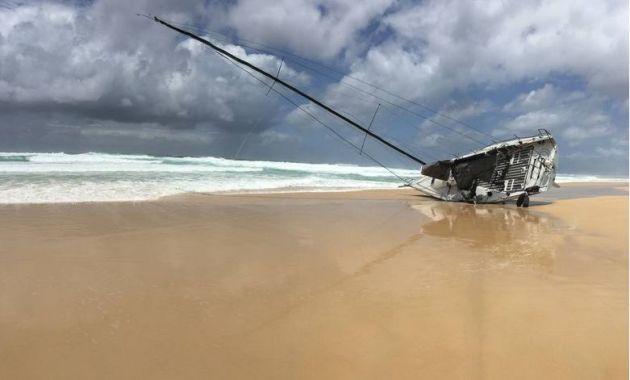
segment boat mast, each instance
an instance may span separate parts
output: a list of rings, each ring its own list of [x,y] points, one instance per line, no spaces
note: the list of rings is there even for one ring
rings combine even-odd
[[[172,25],[157,17],[153,17],[155,21],[169,28],[200,42],[210,47],[221,54],[230,58],[230,59],[250,68],[275,82],[279,83],[288,89],[307,99],[311,102],[317,105],[333,115],[339,118],[390,148],[418,163],[422,165],[426,164],[423,160],[389,142],[331,108],[320,101],[297,88],[242,59],[232,54],[218,46],[192,33]]]

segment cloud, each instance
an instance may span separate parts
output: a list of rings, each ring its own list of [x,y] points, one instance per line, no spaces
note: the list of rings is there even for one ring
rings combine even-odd
[[[553,86],[554,85],[546,84],[542,88],[533,90],[527,93],[519,95],[518,97],[504,106],[504,111],[526,111],[535,110],[541,108],[545,108],[552,104],[556,101],[556,93]]]
[[[614,147],[596,147],[595,150],[596,155],[600,156],[601,157],[626,157],[628,154],[627,150],[622,149]]]
[[[116,139],[123,138],[127,138],[138,139],[147,141],[162,140],[197,144],[202,143],[208,144],[213,142],[216,131],[186,130],[173,133],[173,130],[153,123],[141,123],[131,126],[124,123],[107,123],[105,126],[96,124],[84,126],[79,131],[80,135],[92,138],[112,138]]]
[[[570,126],[563,132],[563,136],[572,142],[585,141],[583,140],[592,139],[603,136],[610,135],[612,131],[611,128],[606,125],[602,125],[592,124],[590,126],[588,124],[580,126]]]
[[[528,2],[514,1],[492,1],[481,3],[447,0],[443,1],[427,1],[389,15],[384,22],[396,31],[404,45],[411,49],[417,49],[418,55],[423,57],[416,66],[419,71],[425,63],[439,61],[439,65],[434,65],[433,78],[445,81],[453,87],[462,88],[471,84],[503,85],[515,81],[544,78],[553,73],[566,73],[583,78],[591,88],[603,94],[627,98],[628,69],[628,2],[618,0],[593,2],[565,0]],[[399,58],[392,57],[392,62]]]
[[[0,50],[0,60],[3,64],[0,74],[0,108],[13,112],[23,109],[39,112],[53,109],[81,115],[88,119],[143,123],[149,122],[181,128],[193,128],[200,123],[210,123],[219,128],[238,131],[250,125],[252,119],[264,115],[267,121],[258,124],[261,129],[270,128],[273,114],[264,110],[270,106],[276,107],[274,98],[265,97],[264,86],[251,78],[248,74],[233,67],[195,41],[183,40],[176,34],[133,15],[128,5],[113,9],[108,2],[97,2],[92,7],[76,8],[56,3],[42,3],[0,11],[0,33],[3,43]],[[266,69],[276,69],[281,62],[277,57],[263,54],[248,54],[240,47],[226,45],[226,49]],[[285,65],[282,76],[303,83],[309,79]],[[160,12],[177,19],[177,5]],[[104,25],[105,20],[113,20],[119,28],[113,29]],[[112,12],[126,21],[130,26],[113,16]]]
[[[432,134],[420,135],[419,135],[417,143],[421,146],[424,147],[430,148],[439,146],[444,137],[442,134],[436,133],[430,133]]]
[[[350,0],[280,0],[264,3],[257,0],[240,0],[228,12],[229,23],[241,37],[271,44],[276,47],[286,48],[303,56],[327,59],[334,58],[344,50],[356,44],[360,31],[368,27],[377,16],[382,16],[385,12],[394,2],[393,0],[375,0],[359,2]]]
[[[341,81],[330,85],[324,97],[337,107],[358,115],[366,124],[380,99],[349,95],[351,91],[341,82],[360,87],[379,98],[404,106],[436,122],[426,121],[420,123],[420,135],[417,140],[422,147],[444,145],[449,144],[452,151],[466,151],[477,143],[462,135],[489,142],[488,137],[453,121],[453,119],[473,120],[469,124],[481,123],[479,129],[498,137],[506,137],[514,134],[531,135],[540,127],[557,131],[563,141],[574,145],[587,140],[585,136],[600,137],[622,134],[619,122],[611,117],[607,103],[627,103],[628,63],[628,49],[627,4],[621,1],[589,2],[560,1],[527,3],[515,1],[466,2],[448,1],[402,2],[392,8],[382,20],[379,30],[388,29],[387,37],[369,47],[363,56],[356,57]],[[430,107],[420,107],[390,95],[391,92]],[[435,133],[443,134],[442,144],[436,144],[437,139],[424,136]],[[470,97],[476,98],[477,106],[466,109]],[[501,94],[499,99],[483,99],[494,92]],[[386,91],[363,85],[363,81],[372,83]],[[524,92],[517,91],[538,84],[543,85]],[[391,122],[392,128],[401,129],[400,123]],[[430,110],[436,110],[450,118],[441,117]],[[495,117],[481,117],[493,111]]]
[[[493,131],[493,135],[503,137],[512,134],[524,135],[533,132],[540,128],[549,130],[562,140],[574,146],[587,141],[615,134],[622,134],[620,127],[616,126],[610,115],[606,111],[606,99],[600,96],[588,95],[579,91],[573,91],[569,92],[557,89],[552,85],[547,83],[541,87],[518,95],[503,107],[504,114],[510,115],[506,121]]]
[[[497,137],[534,133],[538,127],[553,130],[564,156],[594,157],[607,147],[615,147],[597,170],[628,171],[622,155],[629,147],[617,143],[628,139],[628,5],[621,1],[492,1],[487,2],[380,0],[361,2],[346,0],[213,1],[195,0],[96,0],[92,2],[36,1],[0,9],[0,148],[13,150],[25,147],[42,150],[157,152],[172,154],[231,154],[241,148],[244,135],[248,142],[244,151],[256,159],[359,161],[341,142],[333,152],[333,134],[273,93],[266,95],[270,81],[262,84],[206,48],[135,14],[139,12],[157,15],[199,30],[206,28],[271,46],[286,51],[281,77],[308,91],[363,125],[368,125],[380,102],[381,106],[372,126],[373,130],[421,155],[439,159],[480,146],[468,137],[489,142],[488,134]],[[283,55],[252,50],[222,39],[223,47],[275,74]],[[364,136],[299,98],[290,98],[330,124],[345,137],[360,145]],[[336,68],[327,80],[294,63],[296,53]],[[573,158],[563,168],[571,172],[588,167],[584,162]],[[483,132],[478,133],[453,119],[459,119]],[[274,88],[289,94],[276,84]]]
[[[495,110],[496,106],[490,101],[485,99],[480,101],[467,101],[459,102],[452,100],[448,101],[439,111],[438,118],[441,114],[449,117],[448,118],[460,120],[465,120],[469,118],[478,116]]]
[[[569,120],[568,115],[563,113],[544,111],[534,111],[521,115],[520,115],[501,127],[512,132],[530,132],[539,128],[552,129],[560,127]],[[495,134],[500,134],[506,132],[502,130],[498,130]]]

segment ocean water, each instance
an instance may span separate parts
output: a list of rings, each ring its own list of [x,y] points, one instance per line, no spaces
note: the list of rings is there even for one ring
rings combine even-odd
[[[31,203],[148,200],[185,192],[275,192],[298,191],[336,191],[366,189],[385,189],[398,187],[402,182],[384,168],[343,165],[235,160],[212,157],[159,157],[144,155],[124,155],[93,153],[76,154],[54,153],[0,153],[0,203]],[[588,181],[627,181],[627,179],[607,178],[592,176],[558,176],[558,182]],[[418,174],[418,170],[394,169],[399,176],[413,178]]]

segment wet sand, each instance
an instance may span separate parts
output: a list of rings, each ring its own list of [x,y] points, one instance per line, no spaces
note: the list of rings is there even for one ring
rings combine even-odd
[[[0,206],[0,379],[253,379],[405,379],[624,379],[628,377],[628,187],[617,185],[583,187],[579,190],[549,192],[525,210],[512,205],[469,205],[434,201],[409,190],[361,192],[259,195],[185,195],[151,202]]]

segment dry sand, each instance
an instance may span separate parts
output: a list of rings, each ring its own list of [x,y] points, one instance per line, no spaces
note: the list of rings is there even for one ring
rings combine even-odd
[[[190,195],[151,202],[0,206],[0,379],[370,379],[419,379],[624,379],[628,377],[628,203],[627,194],[538,202],[528,209],[518,209],[513,205],[474,205],[437,202],[407,190],[348,193],[220,196]]]

